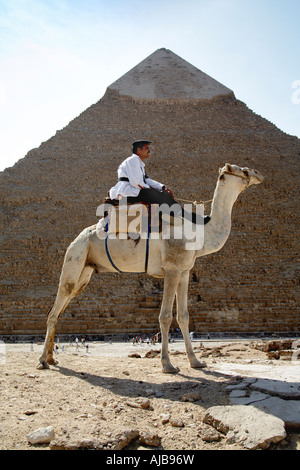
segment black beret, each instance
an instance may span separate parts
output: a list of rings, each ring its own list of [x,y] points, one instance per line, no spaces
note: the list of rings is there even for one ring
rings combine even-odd
[[[138,141],[134,141],[132,145],[135,146],[135,145],[139,145],[143,146],[144,145],[151,144],[151,142],[147,140],[136,140]]]

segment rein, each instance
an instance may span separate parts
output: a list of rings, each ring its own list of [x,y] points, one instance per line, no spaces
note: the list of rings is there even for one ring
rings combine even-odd
[[[191,203],[196,206],[197,204],[201,204],[204,205],[213,201],[213,199],[205,201],[193,201],[177,198],[175,199],[182,202]]]
[[[225,174],[232,176],[238,177],[247,181],[247,184],[243,191],[248,187],[250,182],[250,178],[249,176],[239,175],[233,173],[229,171],[223,171],[220,175],[219,177]],[[196,206],[197,204],[201,204],[204,205],[209,203],[213,201],[213,199],[205,201],[193,201],[177,198],[176,198],[177,200],[182,202],[191,203]]]

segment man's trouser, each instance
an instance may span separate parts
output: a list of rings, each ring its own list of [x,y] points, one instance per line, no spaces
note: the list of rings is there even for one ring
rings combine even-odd
[[[142,188],[140,191],[139,195],[135,197],[127,197],[127,203],[140,203],[138,202],[153,204],[166,204],[169,206],[171,206],[175,204],[178,204],[167,191],[160,191],[156,189],[152,188]]]
[[[172,207],[172,211],[174,211],[174,215],[179,215],[183,216],[183,210],[179,203],[177,203],[167,191],[160,191],[156,189],[152,188],[142,188],[138,196],[134,197],[126,197],[127,204],[142,203],[157,204],[161,205],[165,204],[169,207]]]

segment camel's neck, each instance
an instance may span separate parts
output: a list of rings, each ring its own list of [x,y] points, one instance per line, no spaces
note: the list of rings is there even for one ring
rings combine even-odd
[[[232,181],[232,184],[225,184],[221,181],[218,181],[215,191],[211,211],[211,219],[209,223],[204,226],[204,244],[201,250],[199,250],[198,256],[202,256],[203,254],[207,254],[218,251],[222,248],[229,236],[231,228],[231,216],[232,208],[241,190],[240,186],[236,181]]]

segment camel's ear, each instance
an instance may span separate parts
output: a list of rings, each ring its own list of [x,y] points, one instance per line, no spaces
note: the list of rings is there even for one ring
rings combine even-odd
[[[228,163],[226,163],[226,171],[231,172],[233,172],[232,166]]]

